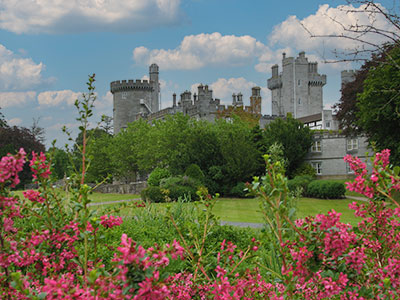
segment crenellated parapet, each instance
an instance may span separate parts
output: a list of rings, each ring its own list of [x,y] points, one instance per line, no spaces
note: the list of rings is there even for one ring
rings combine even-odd
[[[327,78],[326,80],[326,75],[314,74],[310,74],[308,78],[308,84],[311,86],[323,86],[326,84]]]
[[[139,90],[143,91],[143,90],[152,92],[154,90],[154,86],[152,82],[150,82],[147,80],[135,80],[137,81],[131,80],[122,80],[118,81],[115,81],[111,82],[110,87],[111,94],[112,93],[124,91],[132,91]]]

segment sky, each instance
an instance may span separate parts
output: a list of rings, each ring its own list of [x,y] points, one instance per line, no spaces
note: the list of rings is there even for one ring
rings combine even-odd
[[[10,125],[30,127],[35,119],[45,129],[47,147],[55,138],[59,147],[63,146],[67,139],[60,129],[65,125],[76,134],[79,125],[76,120],[77,112],[73,104],[85,92],[88,75],[96,73],[96,99],[92,124],[98,122],[103,114],[112,116],[112,95],[109,91],[111,81],[127,79],[147,79],[149,65],[156,62],[160,68],[161,90],[161,108],[171,106],[173,92],[179,95],[186,90],[195,91],[200,83],[207,84],[212,88],[214,98],[219,98],[223,104],[231,104],[233,93],[241,92],[247,106],[252,86],[261,86],[263,99],[262,114],[271,114],[271,94],[267,87],[267,79],[271,77],[271,66],[277,64],[281,65],[282,53],[286,52],[288,56],[297,56],[300,51],[305,51],[308,59],[319,63],[319,72],[327,75],[327,83],[324,89],[324,106],[328,108],[340,99],[340,70],[360,67],[354,63],[323,63],[335,58],[333,51],[347,51],[354,46],[355,41],[311,37],[310,32],[315,35],[339,35],[343,33],[343,25],[374,22],[381,27],[391,29],[389,25],[379,18],[373,20],[364,14],[356,13],[364,8],[347,6],[346,1],[290,0],[283,1],[247,0],[69,0],[0,0],[0,105],[1,111]],[[393,2],[384,0],[381,4],[384,9]],[[346,13],[349,8],[356,12]],[[377,43],[376,37],[370,37]]]

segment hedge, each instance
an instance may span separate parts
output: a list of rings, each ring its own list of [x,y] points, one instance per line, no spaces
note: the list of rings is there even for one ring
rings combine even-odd
[[[306,195],[310,197],[316,198],[327,199],[335,199],[344,198],[346,190],[344,184],[336,181],[322,180],[317,180],[310,182],[307,187],[307,191]]]

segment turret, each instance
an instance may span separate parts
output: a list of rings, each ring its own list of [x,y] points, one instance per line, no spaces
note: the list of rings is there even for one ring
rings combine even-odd
[[[149,72],[150,82],[152,81],[154,82],[158,82],[159,80],[159,69],[158,65],[153,63],[149,68]]]
[[[243,97],[242,93],[239,92],[237,95],[237,106],[243,106]]]
[[[237,105],[237,102],[236,97],[237,97],[235,93],[233,93],[232,96],[232,105],[235,106]]]
[[[173,96],[173,107],[176,107],[176,93],[174,93]]]
[[[159,111],[160,107],[160,101],[159,103],[160,95],[159,76],[159,69],[158,65],[153,63],[149,68],[149,71],[150,83],[153,87],[154,93],[153,91],[151,105],[152,112],[156,112]]]

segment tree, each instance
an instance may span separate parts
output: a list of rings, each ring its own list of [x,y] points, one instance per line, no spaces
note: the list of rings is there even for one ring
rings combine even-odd
[[[0,110],[0,128],[3,128],[8,126],[7,122],[6,121],[4,116]]]
[[[393,163],[400,164],[400,70],[400,46],[396,45],[389,53],[390,57],[375,67],[370,69],[363,83],[364,87],[363,91],[357,96],[357,107],[359,111],[356,114],[357,118],[356,123],[368,137],[370,142],[374,142],[378,150],[389,148],[392,152],[391,158]]]
[[[294,172],[302,163],[312,144],[312,134],[311,130],[299,121],[290,116],[288,116],[286,120],[280,119],[275,120],[266,126],[264,134],[266,144],[269,149],[275,143],[282,145],[284,157],[288,161],[286,173],[291,177]]]
[[[33,122],[30,128],[30,130],[35,139],[43,143],[45,142],[45,131],[43,127],[39,126],[40,117],[38,118],[33,118]]]
[[[72,166],[71,161],[67,152],[62,149],[55,147],[53,147],[48,150],[48,154],[50,155],[52,164],[51,165],[51,169],[52,175],[54,178],[59,180],[65,178],[63,177],[68,176],[71,174],[72,170]]]
[[[340,122],[340,127],[346,135],[351,135],[361,133],[363,132],[361,125],[358,121],[357,115],[359,111],[357,104],[357,95],[363,92],[364,88],[364,83],[370,69],[374,69],[382,64],[387,63],[388,56],[387,55],[387,50],[393,49],[393,45],[387,45],[385,51],[378,54],[374,54],[370,60],[366,61],[360,69],[356,72],[354,80],[342,86],[340,101],[333,106],[337,111],[336,117]]]
[[[229,192],[237,183],[250,180],[255,173],[259,165],[259,158],[260,154],[253,140],[252,130],[248,124],[235,115],[231,122],[221,119],[217,120],[215,124],[217,132],[217,138],[221,152],[222,160],[218,165],[220,166],[222,173],[222,183],[225,192]]]

